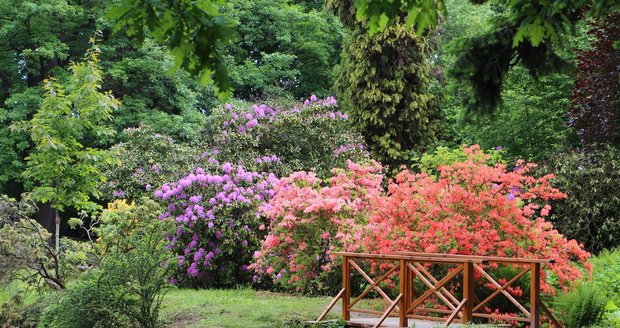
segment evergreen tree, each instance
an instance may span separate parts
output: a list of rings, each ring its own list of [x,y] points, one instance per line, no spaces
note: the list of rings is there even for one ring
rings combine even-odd
[[[355,123],[364,136],[374,156],[393,168],[409,162],[417,150],[421,150],[435,142],[442,130],[442,123],[439,106],[441,97],[433,92],[432,87],[430,54],[432,47],[427,37],[418,35],[403,23],[398,22],[375,34],[369,36],[362,23],[358,23],[351,16],[354,12],[352,1],[332,1],[328,3],[329,8],[339,16],[344,25],[350,29],[350,38],[345,43],[340,70],[336,85],[341,101],[345,104]]]

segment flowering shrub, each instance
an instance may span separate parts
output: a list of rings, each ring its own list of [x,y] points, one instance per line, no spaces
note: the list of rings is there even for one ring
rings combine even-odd
[[[233,285],[249,277],[245,266],[250,263],[252,252],[256,249],[264,234],[258,227],[269,223],[260,216],[259,209],[274,193],[273,187],[279,180],[271,173],[247,171],[240,165],[234,165],[230,163],[221,163],[210,157],[206,171],[200,168],[172,184],[165,184],[155,192],[155,197],[161,200],[166,209],[159,219],[173,219],[176,223],[177,229],[170,237],[169,247],[175,249],[179,255],[179,264],[187,274],[183,278],[187,283],[213,286],[222,285]]]
[[[548,201],[567,196],[549,184],[552,175],[535,178],[529,172],[536,165],[520,162],[510,171],[504,164],[486,165],[490,157],[474,146],[462,148],[467,160],[439,167],[437,177],[403,171],[390,183],[387,193],[382,191],[380,170],[376,162],[367,167],[351,163],[346,170],[337,170],[326,186],[312,173],[298,172],[282,180],[264,213],[271,219],[270,233],[264,241],[252,267],[259,274],[268,275],[285,287],[289,286],[304,291],[312,291],[320,289],[334,263],[329,253],[334,250],[361,251],[375,253],[389,253],[397,251],[410,251],[532,258],[550,258],[555,260],[543,273],[542,291],[548,295],[554,295],[556,288],[567,289],[572,281],[582,278],[582,269],[591,270],[591,266],[585,262],[590,255],[574,240],[568,240],[556,231],[546,219],[552,211]],[[499,277],[513,277],[517,268],[488,265],[487,269]],[[516,287],[507,290],[514,295],[526,297],[528,291]],[[508,308],[495,309],[504,305],[489,303],[490,308],[507,314]],[[479,282],[493,289],[479,274]]]
[[[156,133],[149,126],[142,126],[135,128],[125,128],[124,135],[127,140],[112,147],[112,150],[120,161],[120,165],[116,166],[105,167],[104,171],[107,181],[101,186],[105,199],[125,199],[138,200],[144,196],[152,196],[154,189],[166,182],[176,180],[196,166],[200,159],[197,155],[198,151],[190,147],[177,143],[170,137]]]
[[[555,230],[550,222],[544,221],[552,209],[547,201],[565,198],[565,194],[550,185],[551,174],[538,178],[532,177],[529,173],[535,165],[518,162],[513,170],[507,170],[505,165],[498,164],[491,168],[483,163],[489,158],[476,146],[463,149],[468,156],[467,161],[439,167],[440,175],[436,180],[426,174],[414,174],[408,171],[401,172],[389,186],[386,201],[380,202],[371,218],[361,245],[366,251],[384,253],[395,251],[417,251],[531,258],[552,258],[555,262],[548,265],[556,286],[567,290],[570,282],[582,278],[582,272],[578,264],[583,264],[590,255],[574,240],[569,241]],[[540,287],[546,293],[555,293],[550,283],[545,278]]]
[[[319,99],[314,95],[301,104],[285,107],[272,107],[264,104],[256,105],[246,108],[241,104],[234,105],[228,104],[225,108],[214,115],[216,122],[205,133],[210,139],[206,148],[210,150],[209,155],[224,161],[243,164],[247,169],[255,169],[255,159],[268,155],[275,155],[280,160],[272,172],[279,176],[285,176],[293,172],[315,170],[319,177],[329,176],[330,170],[335,167],[345,167],[347,159],[358,161],[368,159],[368,153],[365,148],[361,135],[352,129],[348,115],[338,111],[336,99],[329,97],[325,99]]]
[[[255,253],[256,262],[250,267],[258,273],[273,277],[280,286],[306,292],[320,292],[324,287],[327,273],[331,268],[334,258],[329,255],[332,250],[353,250],[361,236],[362,228],[367,221],[367,215],[375,200],[381,193],[381,167],[376,161],[364,166],[349,161],[346,169],[334,169],[332,177],[325,184],[312,172],[296,172],[288,177],[282,179],[275,189],[276,194],[262,212],[271,219],[268,234],[262,245],[262,250]]]

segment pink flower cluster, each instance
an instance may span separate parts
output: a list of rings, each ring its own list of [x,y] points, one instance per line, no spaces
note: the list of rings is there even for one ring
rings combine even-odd
[[[270,275],[286,287],[295,286],[298,290],[317,289],[312,284],[319,275],[330,270],[334,259],[329,254],[334,249],[344,249],[356,243],[361,237],[361,228],[367,221],[367,216],[372,205],[372,200],[381,194],[381,165],[373,161],[366,165],[349,162],[347,169],[334,169],[328,183],[324,184],[313,172],[297,172],[281,180],[275,189],[276,195],[264,209],[263,213],[271,219],[269,234],[263,243],[262,250],[255,253],[255,263],[250,266],[258,273]]]

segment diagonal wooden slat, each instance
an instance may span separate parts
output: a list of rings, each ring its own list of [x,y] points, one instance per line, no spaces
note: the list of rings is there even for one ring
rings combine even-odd
[[[414,310],[423,302],[435,292],[445,285],[451,280],[458,274],[463,271],[463,265],[458,265],[455,269],[443,278],[436,284],[431,288],[426,291],[417,299],[413,302],[407,310],[407,314]]]
[[[505,296],[518,308],[528,317],[530,316],[530,312],[522,305],[511,295],[503,289],[509,286],[509,284],[517,280],[515,279],[511,280],[511,282],[507,283],[503,287],[477,264],[474,264],[474,268],[479,271],[482,275],[498,289],[497,291],[501,292]],[[478,309],[484,304],[491,298],[487,298],[487,299],[476,306],[474,310]],[[528,268],[515,277],[518,278],[527,272],[530,269]]]
[[[546,314],[549,319],[555,327],[556,328],[561,328],[563,327],[558,321],[547,307],[541,302],[540,301],[540,306],[542,309]]]
[[[328,306],[318,318],[316,321],[318,322],[322,321],[327,314],[333,307],[336,303],[342,296],[344,294],[345,290],[346,289],[342,288],[335,298],[334,297]]]
[[[427,270],[419,263],[415,263],[416,268],[421,272],[425,274],[430,281],[435,284],[437,283],[437,279]],[[455,306],[459,304],[459,303],[458,299],[454,296],[444,287],[442,287],[441,290],[445,295],[453,301]]]
[[[377,323],[374,327],[375,328],[377,328],[381,326],[381,325],[392,311],[393,310],[396,308],[396,304],[400,301],[403,296],[403,294],[399,294],[396,298],[387,309],[383,314]]]
[[[422,282],[430,288],[432,288],[435,286],[430,281],[426,279],[422,273],[412,266],[410,266],[410,269],[416,273]],[[453,311],[455,310],[455,305],[454,305],[439,291],[435,291],[434,293]]]
[[[353,260],[349,260],[349,262],[353,268],[360,273],[364,279],[372,285],[374,284],[374,282]],[[393,301],[392,300],[382,289],[375,285],[374,289],[386,300],[391,303]],[[395,308],[398,309],[398,307]]]
[[[457,315],[458,314],[459,314],[462,308],[465,304],[467,301],[467,299],[463,299],[457,306],[453,313],[449,316],[445,323],[445,326],[449,326]]]
[[[478,310],[503,290],[512,284],[524,275],[531,269],[527,268],[526,268],[514,277],[509,281],[507,282],[500,288],[496,290],[484,300],[477,305],[472,311],[475,312]]]
[[[378,285],[381,282],[386,278],[398,268],[397,265],[389,270],[383,275],[378,279],[376,280],[365,290],[350,303],[350,307],[352,307],[372,290],[376,288],[379,288]]]

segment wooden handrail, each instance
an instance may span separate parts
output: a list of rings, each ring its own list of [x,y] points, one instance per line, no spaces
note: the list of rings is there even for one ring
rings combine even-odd
[[[417,262],[432,263],[444,263],[448,264],[471,263],[487,263],[488,260],[476,258],[467,259],[463,258],[446,258],[430,256],[387,254],[356,253],[352,252],[333,252],[330,254],[336,255],[362,259],[390,260],[405,260]]]
[[[456,260],[465,259],[478,259],[485,260],[489,262],[510,263],[521,263],[525,264],[536,263],[555,263],[555,259],[543,259],[521,258],[515,258],[492,256],[469,255],[457,254],[445,254],[437,253],[415,252],[395,252],[392,254],[397,254],[415,256],[428,257],[447,258]]]

